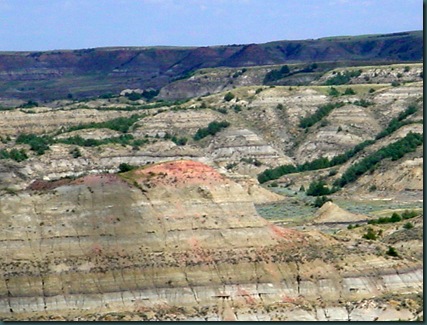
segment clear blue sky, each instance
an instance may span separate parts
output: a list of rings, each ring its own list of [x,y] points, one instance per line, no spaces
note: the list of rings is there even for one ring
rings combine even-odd
[[[418,0],[0,0],[0,51],[33,50],[76,49],[109,46],[149,46],[160,45],[183,46],[197,46],[260,43],[271,41],[316,38],[330,36],[387,33],[423,29],[423,0]]]

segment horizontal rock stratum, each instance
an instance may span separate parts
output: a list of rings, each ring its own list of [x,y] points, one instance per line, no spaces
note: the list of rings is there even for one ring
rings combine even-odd
[[[375,304],[369,299],[394,294],[421,293],[423,285],[422,262],[402,258],[389,258],[376,253],[379,244],[356,247],[332,237],[315,232],[303,233],[273,225],[257,214],[251,197],[243,186],[227,178],[211,167],[199,162],[183,160],[151,165],[120,174],[100,174],[50,182],[36,181],[25,191],[0,197],[1,240],[0,269],[0,320],[68,319],[127,319],[170,319],[245,320],[274,319],[272,311],[265,316],[262,312],[280,304],[275,314],[289,320],[318,320],[322,319],[353,320],[385,319],[411,316],[407,310],[401,312],[386,300]]]

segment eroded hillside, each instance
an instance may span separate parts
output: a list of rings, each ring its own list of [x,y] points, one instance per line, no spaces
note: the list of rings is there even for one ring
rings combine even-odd
[[[0,234],[3,244],[0,280],[0,318],[6,320],[313,320],[389,320],[422,318],[423,134],[423,98],[422,63],[410,63],[403,65],[341,67],[327,72],[317,71],[317,77],[304,85],[286,84],[307,72],[295,72],[267,85],[265,77],[281,66],[200,70],[191,77],[171,84],[150,101],[138,95],[139,89],[125,91],[120,95],[81,101],[70,98],[43,104],[30,102],[0,111],[0,217],[4,226]],[[187,86],[189,99],[179,101],[159,100],[167,91],[180,93]],[[212,87],[204,89],[204,80]]]
[[[3,227],[1,237],[7,248],[2,254],[2,320],[21,319],[137,319],[284,320],[359,320],[415,317],[420,309],[419,298],[406,294],[419,292],[422,287],[422,262],[410,257],[387,258],[385,245],[364,243],[362,250],[354,242],[326,236],[316,232],[303,233],[279,227],[258,216],[250,197],[243,187],[220,174],[215,169],[189,160],[158,164],[119,175],[103,174],[62,181],[33,183],[27,192],[16,195],[7,195],[2,198],[1,212]],[[401,294],[412,304],[402,311],[389,299]],[[361,313],[366,301],[370,301],[368,309]]]

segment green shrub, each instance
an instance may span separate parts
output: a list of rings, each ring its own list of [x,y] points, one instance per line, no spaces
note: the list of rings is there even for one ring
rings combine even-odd
[[[411,211],[405,210],[402,214],[402,219],[408,219],[413,218],[419,215],[418,214],[416,211],[412,210]]]
[[[267,84],[281,79],[290,74],[290,70],[288,66],[286,64],[279,69],[276,69],[272,70],[265,75],[263,82],[263,84]]]
[[[242,109],[240,105],[234,105],[233,108],[236,113],[240,112]]]
[[[404,224],[403,228],[406,229],[410,229],[414,228],[414,225],[410,222],[408,222]]]
[[[361,237],[368,240],[376,240],[378,238],[377,235],[373,229],[369,227],[367,230],[367,232]]]
[[[334,176],[338,173],[338,170],[336,169],[331,169],[328,174],[328,176],[331,176],[329,177]]]
[[[91,147],[103,145],[111,143],[126,145],[130,144],[135,145],[142,145],[141,141],[146,142],[142,140],[137,140],[130,142],[135,138],[130,134],[123,134],[118,137],[105,138],[100,140],[96,139],[85,139],[80,136],[75,136],[63,139],[58,139],[51,142],[56,143],[62,143],[72,145],[76,145],[84,147]]]
[[[356,94],[354,90],[351,88],[346,88],[344,92],[344,95],[354,95]]]
[[[228,102],[235,98],[235,97],[231,92],[227,92],[224,97],[224,100]]]
[[[397,222],[401,221],[402,219],[400,215],[398,213],[394,212],[391,217],[390,220],[390,222],[394,223]]]
[[[327,201],[332,201],[331,199],[326,197],[327,196],[317,196],[313,204],[314,207],[322,207],[324,203],[329,202]]]
[[[394,248],[395,247],[389,246],[387,251],[386,254],[393,257],[397,257],[399,256],[396,249]]]
[[[322,196],[327,195],[331,193],[331,191],[327,186],[327,185],[324,180],[321,180],[317,181],[312,181],[309,186],[309,187],[306,192],[306,195],[311,196]]]
[[[373,105],[373,103],[364,99],[359,99],[361,100],[357,100],[353,102],[353,104],[358,106],[367,107]]]
[[[101,99],[109,99],[114,98],[114,95],[111,93],[105,93],[107,94],[102,94],[98,97]],[[71,97],[72,99],[72,96]]]
[[[130,127],[142,117],[144,117],[140,115],[134,114],[129,117],[121,117],[110,120],[103,122],[94,122],[85,124],[81,124],[68,128],[67,132],[84,129],[99,128],[107,128],[125,133],[127,133]]]
[[[226,169],[229,170],[230,170],[236,166],[237,166],[237,163],[229,163],[226,165]]]
[[[187,145],[186,144],[188,140],[186,137],[180,137],[172,136],[171,141],[173,141],[176,145],[181,146]]]
[[[207,128],[200,128],[193,137],[194,140],[197,141],[202,139],[210,135],[214,135],[220,131],[224,128],[229,127],[230,123],[226,121],[219,122],[215,121],[214,121],[210,123],[209,123]]]
[[[267,169],[261,173],[257,177],[259,182],[262,183],[266,182],[270,180],[277,179],[286,174],[288,174],[293,173],[297,171],[297,168],[293,165],[282,165],[271,169]]]
[[[246,163],[251,164],[257,167],[260,167],[262,164],[262,162],[255,158],[241,158],[241,161]]]
[[[353,182],[363,174],[369,170],[374,170],[380,161],[387,158],[391,158],[391,160],[396,160],[402,157],[407,153],[415,151],[418,146],[422,145],[423,141],[423,137],[421,134],[409,132],[405,137],[384,147],[360,160],[349,167],[343,174],[340,179],[335,181],[334,185],[342,187],[349,183]]]
[[[19,150],[15,148],[14,148],[9,151],[5,149],[0,150],[0,159],[10,159],[14,160],[18,162],[24,161],[24,160],[28,159],[28,157],[24,149],[21,149]]]
[[[392,133],[398,129],[407,123],[404,121],[403,120],[407,118],[409,116],[417,112],[417,107],[413,105],[410,105],[406,110],[402,112],[395,118],[391,120],[386,128],[376,135],[377,140],[382,138]]]
[[[159,94],[160,90],[144,90],[142,94],[141,94],[143,98],[144,98],[148,101],[150,101]]]
[[[27,103],[24,104],[18,107],[23,108],[29,108],[38,107],[39,105],[39,103],[35,101],[31,100],[28,100]]]
[[[337,97],[340,96],[340,92],[336,89],[337,88],[331,87],[328,92],[328,95],[333,97]]]
[[[377,190],[377,186],[375,185],[371,185],[368,190],[370,191],[368,192],[373,192]]]
[[[119,166],[119,173],[122,173],[127,172],[136,168],[137,167],[126,163],[121,163]]]
[[[341,102],[337,103],[331,103],[320,106],[316,111],[316,112],[311,115],[301,119],[299,125],[299,126],[303,128],[307,128],[313,125],[329,114],[334,108],[342,107],[345,104]]]
[[[131,93],[126,93],[125,95],[129,100],[134,101],[138,100],[142,98],[142,94],[141,93],[133,92],[129,92]]]
[[[76,158],[81,157],[81,153],[79,149],[80,148],[75,147],[74,149],[70,150],[70,152],[69,153],[73,156],[71,157]]]
[[[34,134],[21,134],[17,137],[16,142],[18,144],[26,144],[30,145],[30,150],[34,151],[35,152],[39,155],[41,155],[45,153],[45,151],[49,149],[49,145],[52,141],[52,139],[48,137],[44,136],[38,136]]]

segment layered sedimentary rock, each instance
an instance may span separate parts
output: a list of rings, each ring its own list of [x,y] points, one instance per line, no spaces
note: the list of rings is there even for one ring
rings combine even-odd
[[[230,163],[238,161],[246,157],[252,157],[267,163],[269,165],[292,164],[293,160],[279,152],[255,133],[247,129],[228,129],[223,132],[215,139],[211,143],[208,150],[214,161],[221,162],[228,162]]]
[[[414,259],[389,259],[377,254],[378,244],[356,247],[315,232],[305,234],[273,225],[257,215],[250,196],[244,187],[220,174],[209,166],[193,161],[176,161],[149,166],[122,174],[101,174],[52,182],[36,181],[25,191],[15,195],[5,195],[0,199],[1,239],[0,319],[48,319],[53,316],[69,319],[100,319],[112,313],[121,313],[142,319],[166,319],[178,313],[182,319],[262,319],[260,312],[278,304],[284,312],[277,311],[282,318],[294,309],[297,319],[319,319],[336,309],[341,311],[337,319],[369,319],[381,316],[379,304],[372,306],[372,312],[365,315],[356,310],[363,300],[389,293],[414,294],[422,291],[422,265]],[[305,313],[304,306],[316,306],[320,300],[326,312],[321,316],[312,311]],[[403,316],[385,299],[385,308]],[[348,309],[346,302],[357,301]],[[415,314],[405,309],[408,318]],[[250,315],[253,306],[257,311]],[[274,313],[267,313],[272,320]]]

